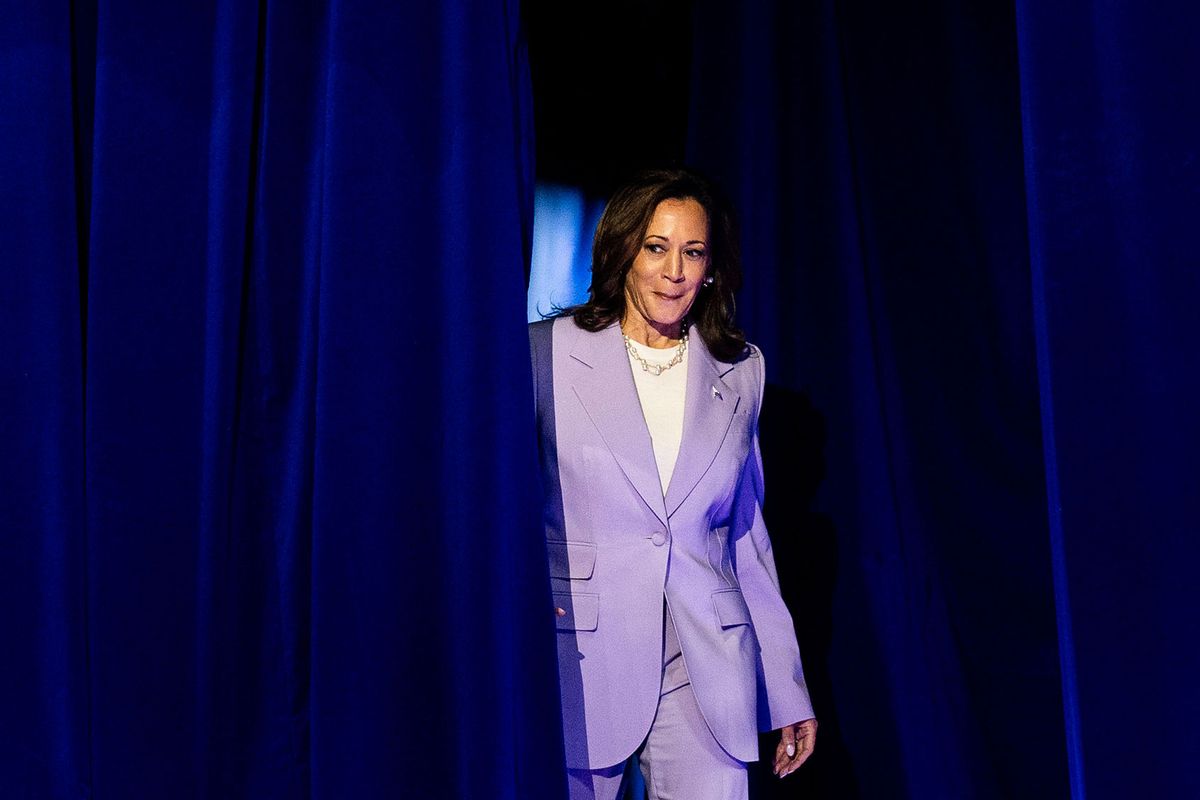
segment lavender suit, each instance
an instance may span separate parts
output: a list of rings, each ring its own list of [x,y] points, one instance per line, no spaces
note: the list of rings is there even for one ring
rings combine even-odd
[[[544,520],[554,603],[568,612],[556,622],[567,767],[597,769],[621,763],[637,749],[649,731],[659,699],[663,650],[664,594],[695,697],[711,733],[729,755],[744,762],[758,759],[757,733],[813,717],[791,618],[781,598],[770,544],[760,511],[763,486],[756,425],[764,388],[763,358],[757,351],[732,365],[715,360],[697,334],[690,338],[682,441],[665,499],[619,325],[592,334],[577,327],[569,316],[530,324],[542,466],[546,500]]]

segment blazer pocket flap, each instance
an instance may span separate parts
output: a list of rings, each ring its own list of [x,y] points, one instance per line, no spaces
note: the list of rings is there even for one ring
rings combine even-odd
[[[596,543],[555,540],[547,540],[547,551],[551,578],[589,579],[593,574],[597,551]]]
[[[714,605],[718,619],[722,628],[726,628],[738,625],[750,625],[752,622],[750,613],[740,589],[735,589],[716,590],[712,595]]]
[[[590,593],[552,593],[554,606],[561,608],[567,613],[561,616],[556,615],[556,630],[592,631],[597,629],[598,613],[598,594]]]

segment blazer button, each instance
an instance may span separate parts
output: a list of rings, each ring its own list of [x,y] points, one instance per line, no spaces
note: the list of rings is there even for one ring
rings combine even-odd
[[[666,540],[666,535],[660,531],[656,531],[651,537],[652,543],[656,546],[661,546],[665,544]]]

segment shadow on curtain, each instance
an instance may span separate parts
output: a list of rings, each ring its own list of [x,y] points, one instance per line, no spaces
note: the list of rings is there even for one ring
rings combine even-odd
[[[528,80],[515,3],[264,3],[11,5],[0,24],[3,190],[0,402],[0,514],[6,654],[0,673],[0,793],[9,798],[559,797],[565,789],[535,455],[524,300],[532,195]]]

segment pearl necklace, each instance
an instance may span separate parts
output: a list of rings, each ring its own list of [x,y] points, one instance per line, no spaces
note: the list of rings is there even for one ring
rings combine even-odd
[[[657,376],[674,366],[682,362],[687,347],[688,333],[685,331],[676,349],[674,356],[664,364],[651,363],[644,359],[637,351],[629,337],[623,331],[622,334],[626,349],[630,356],[642,366],[643,370]]]

